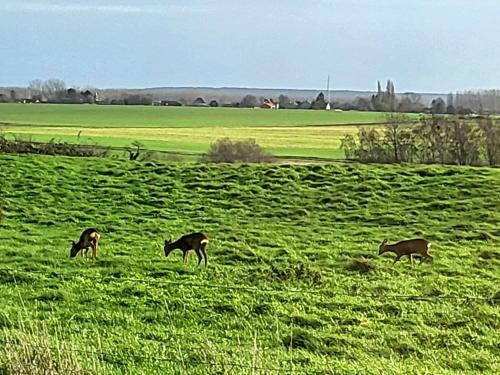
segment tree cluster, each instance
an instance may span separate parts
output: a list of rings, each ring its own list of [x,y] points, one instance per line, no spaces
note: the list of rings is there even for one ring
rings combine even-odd
[[[394,85],[392,81],[388,79],[385,91],[382,91],[380,81],[377,82],[377,93],[371,96],[371,105],[372,109],[376,111],[389,112],[393,112],[397,109],[396,106],[397,102],[395,92]]]
[[[484,114],[499,113],[500,109],[500,90],[481,90],[477,91],[468,91],[458,92],[455,94],[450,93],[447,97],[447,108],[446,113],[453,114],[465,114],[476,113],[482,115]]]
[[[393,115],[387,117],[387,122],[382,129],[361,127],[356,138],[350,134],[344,137],[341,144],[347,159],[353,159],[363,162],[392,163],[433,163],[463,165],[500,165],[500,127],[496,119],[490,118],[468,118],[431,116],[431,118],[422,118],[418,124],[411,124],[410,120],[402,115]]]

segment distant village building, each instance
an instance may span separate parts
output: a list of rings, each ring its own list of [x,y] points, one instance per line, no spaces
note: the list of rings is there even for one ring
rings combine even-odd
[[[200,97],[196,98],[194,102],[193,101],[192,106],[208,106],[204,99]]]
[[[312,109],[322,109],[324,110],[326,108],[327,104],[324,97],[324,95],[321,91],[321,93],[319,93],[315,101],[313,101],[312,106],[311,104]]]
[[[182,106],[183,104],[181,102],[173,100],[162,100],[161,103],[164,106]]]
[[[84,99],[86,103],[90,103],[90,104],[94,103],[94,94],[89,90],[87,90],[81,93],[81,94]]]
[[[89,90],[82,91],[78,91],[73,88],[69,88],[64,92],[63,90],[63,95],[59,94],[53,101],[57,103],[78,104],[90,104],[94,103],[94,94]]]
[[[260,108],[269,109],[278,109],[279,104],[274,102],[273,99],[264,99],[264,101],[261,105]]]
[[[310,102],[306,100],[304,101],[298,101],[296,102],[298,110],[299,109],[311,109],[312,107]]]
[[[238,108],[240,107],[240,103],[238,102],[233,102],[231,103],[224,103],[221,105],[222,107],[231,108]]]

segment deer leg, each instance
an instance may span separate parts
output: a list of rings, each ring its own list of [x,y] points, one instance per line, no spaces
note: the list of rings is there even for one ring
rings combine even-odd
[[[411,266],[412,268],[413,266],[413,256],[414,255],[410,254],[408,255]]]
[[[403,255],[397,255],[394,260],[393,265],[397,262],[399,261],[402,256]]]
[[[93,261],[97,260],[96,259],[97,245],[97,243],[94,243],[92,246],[93,257]]]
[[[200,249],[195,249],[195,251],[198,257],[198,266],[199,266],[203,258],[201,253]]]
[[[201,252],[204,258],[205,267],[207,267],[207,256],[205,248],[205,246],[202,246],[201,248]]]
[[[419,265],[426,261],[428,256],[428,254],[426,253],[421,253],[423,254],[419,254],[420,258],[420,260]]]
[[[183,251],[183,263],[186,264],[187,264],[188,258],[188,251]]]

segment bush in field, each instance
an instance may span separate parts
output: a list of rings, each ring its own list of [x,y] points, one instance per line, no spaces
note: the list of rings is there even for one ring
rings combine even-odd
[[[256,163],[272,162],[272,155],[267,153],[258,145],[254,139],[249,139],[238,141],[234,141],[228,138],[224,138],[218,140],[211,145],[210,149],[204,158],[206,162],[225,163],[243,162]]]

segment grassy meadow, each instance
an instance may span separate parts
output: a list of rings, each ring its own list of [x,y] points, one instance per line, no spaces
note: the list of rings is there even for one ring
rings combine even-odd
[[[377,112],[292,110],[283,110],[275,111],[260,109],[133,106],[105,106],[87,105],[1,104],[0,109],[0,132],[12,137],[19,137],[36,141],[47,141],[54,139],[71,143],[86,143],[117,147],[127,147],[134,141],[140,141],[146,149],[191,154],[201,154],[207,151],[211,143],[220,138],[227,137],[234,139],[254,138],[263,147],[274,155],[284,157],[314,157],[334,159],[344,158],[344,154],[340,149],[340,139],[347,134],[357,133],[356,125],[379,124],[384,121],[385,115]]]
[[[500,169],[432,166],[332,164],[316,165],[217,165],[152,162],[145,163],[108,159],[0,155],[0,203],[3,213],[0,223],[0,344],[0,366],[4,366],[9,353],[31,345],[48,345],[58,359],[65,348],[80,367],[101,374],[282,374],[335,374],[339,373],[406,374],[500,373],[500,286]],[[392,266],[392,255],[377,256],[379,243],[385,238],[393,241],[420,236],[431,240],[434,262],[411,266],[406,259]],[[193,231],[202,231],[210,237],[208,268],[197,268],[194,253],[187,266],[182,265],[180,251],[165,258],[162,250],[163,240]],[[103,231],[97,262],[69,257],[70,240],[76,240],[84,228],[94,226]]]
[[[283,110],[274,111],[249,108],[176,107],[154,106],[96,105],[20,104],[16,103],[0,104],[0,123],[15,125],[69,127],[121,128],[178,127],[201,127],[205,128],[220,127],[251,127],[300,126],[323,125],[338,125],[382,123],[386,117],[383,113],[377,112],[343,111]]]

